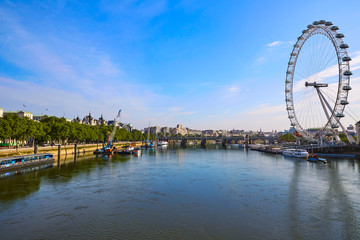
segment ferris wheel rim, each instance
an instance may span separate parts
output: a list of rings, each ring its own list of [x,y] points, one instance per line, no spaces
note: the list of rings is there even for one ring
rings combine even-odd
[[[332,26],[332,22],[320,21],[315,21],[312,25],[308,25],[308,28],[302,32],[302,34],[294,45],[293,49],[291,53],[286,74],[285,93],[286,109],[292,126],[305,138],[312,139],[316,136],[322,134],[329,125],[332,127],[336,128],[336,124],[339,120],[338,116],[343,116],[345,105],[347,101],[348,94],[350,79],[350,75],[345,75],[345,73],[351,73],[349,61],[352,59],[348,57],[346,48],[349,47],[343,42],[342,38],[345,36],[341,33],[337,33],[338,27],[336,26]],[[297,61],[302,48],[306,41],[317,34],[321,34],[327,37],[332,44],[336,51],[337,63],[339,72],[338,73],[337,92],[334,106],[331,112],[331,116],[325,125],[320,128],[317,132],[313,133],[303,128],[298,119],[297,120],[296,109],[294,105],[293,94],[293,87],[294,75]],[[346,91],[344,86],[348,86]]]

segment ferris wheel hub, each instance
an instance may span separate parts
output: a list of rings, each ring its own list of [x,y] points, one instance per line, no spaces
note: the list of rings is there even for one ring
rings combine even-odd
[[[305,86],[308,87],[308,86],[312,86],[316,88],[323,87],[328,87],[328,84],[326,83],[320,83],[312,82],[314,83],[305,82]]]

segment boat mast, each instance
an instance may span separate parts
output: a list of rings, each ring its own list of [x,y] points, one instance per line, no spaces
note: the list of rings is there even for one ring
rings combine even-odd
[[[150,123],[149,121],[148,133],[147,140],[148,145],[149,144],[150,130]]]

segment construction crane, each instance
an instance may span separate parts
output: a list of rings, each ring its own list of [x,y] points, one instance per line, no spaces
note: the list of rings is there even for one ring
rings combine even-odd
[[[116,130],[117,126],[117,122],[121,121],[120,120],[121,109],[120,109],[115,119],[114,118],[113,128],[112,132],[110,136],[109,141],[102,149],[103,152],[111,152],[112,145]]]

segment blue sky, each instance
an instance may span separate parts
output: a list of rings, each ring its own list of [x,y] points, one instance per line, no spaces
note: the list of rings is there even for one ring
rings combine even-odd
[[[90,112],[95,117],[102,115],[107,119],[113,119],[122,107],[121,121],[132,123],[138,130],[150,125],[174,127],[178,123],[193,129],[210,129],[281,130],[288,129],[290,124],[285,108],[284,97],[285,74],[292,46],[303,29],[315,20],[326,19],[339,26],[346,37],[344,41],[350,45],[349,54],[354,58],[360,54],[360,21],[358,15],[360,8],[360,1],[233,1],[229,0],[217,1],[186,0],[172,1],[161,0],[151,1],[126,0],[122,1],[53,1],[40,0],[36,1],[0,1],[0,107],[6,110],[23,110],[23,105],[36,115],[46,114],[71,118],[78,116],[83,117]],[[356,113],[360,110],[360,90],[355,81],[349,98],[351,110]],[[353,123],[353,119],[345,119],[345,124]],[[354,71],[353,79],[358,79],[358,72]]]

